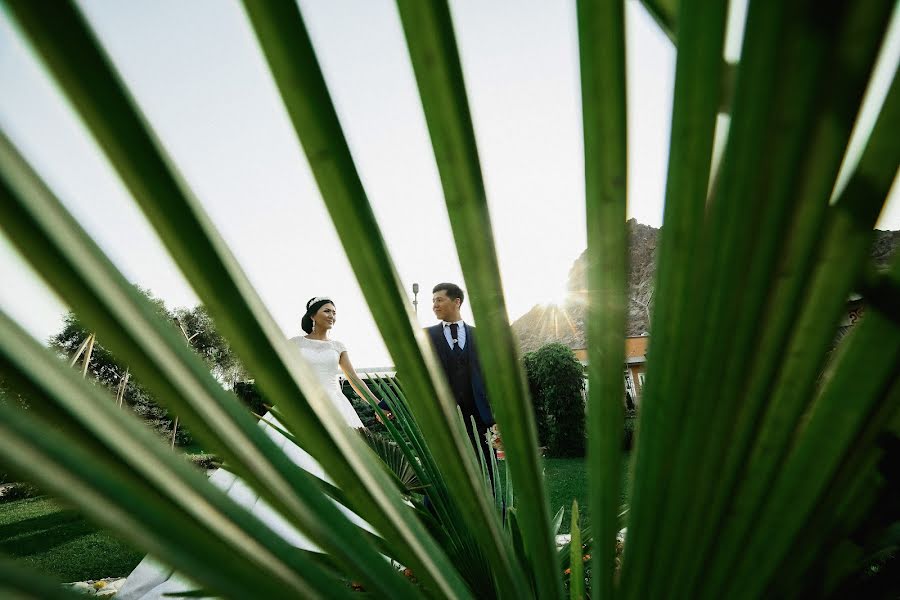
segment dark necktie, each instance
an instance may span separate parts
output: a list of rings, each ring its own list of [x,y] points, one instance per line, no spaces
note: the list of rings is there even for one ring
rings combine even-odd
[[[455,354],[460,354],[462,351],[459,344],[458,337],[458,329],[459,327],[457,323],[452,323],[449,325],[452,341],[452,349]]]

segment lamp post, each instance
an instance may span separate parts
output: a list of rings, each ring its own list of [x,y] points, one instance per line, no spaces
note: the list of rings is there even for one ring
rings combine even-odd
[[[417,316],[417,306],[418,304],[417,299],[417,295],[419,291],[419,284],[417,283],[413,283],[412,285],[412,289],[414,296],[413,304],[414,306],[414,310]]]

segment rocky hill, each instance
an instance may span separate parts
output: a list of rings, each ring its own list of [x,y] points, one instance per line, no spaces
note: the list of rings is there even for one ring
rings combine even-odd
[[[518,338],[523,352],[535,350],[548,342],[560,341],[573,348],[585,348],[585,327],[586,254],[582,253],[570,268],[567,285],[568,297],[563,307],[537,305],[513,323],[512,328]],[[652,307],[659,230],[631,219],[627,222],[629,238],[628,317],[626,335],[635,336],[650,331],[650,318]],[[900,246],[900,231],[876,231],[876,237],[872,250],[872,257],[876,266],[884,268]]]
[[[900,231],[889,231],[875,230],[876,238],[872,250],[872,257],[875,264],[880,269],[887,268],[889,262],[900,246]]]

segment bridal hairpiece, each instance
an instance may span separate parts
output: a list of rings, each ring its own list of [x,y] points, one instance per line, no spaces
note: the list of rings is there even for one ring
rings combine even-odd
[[[332,300],[328,297],[315,297],[309,301],[307,305],[307,308],[319,302],[323,301],[332,302]]]

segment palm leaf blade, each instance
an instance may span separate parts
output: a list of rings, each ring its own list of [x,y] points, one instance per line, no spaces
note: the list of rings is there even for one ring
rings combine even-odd
[[[0,194],[3,198],[3,227],[29,258],[71,304],[77,306],[85,321],[94,323],[112,349],[135,367],[135,372],[186,419],[196,434],[229,461],[236,470],[322,546],[339,555],[355,557],[364,570],[373,569],[371,576],[373,589],[379,586],[375,581],[395,582],[402,589],[408,585],[387,567],[372,547],[359,541],[349,521],[323,497],[309,477],[304,475],[257,425],[236,398],[224,391],[199,358],[193,355],[171,327],[159,322],[152,308],[115,269],[9,145],[5,138],[0,137]],[[80,279],[86,273],[90,273],[90,280]],[[325,521],[333,526],[321,527]],[[335,535],[342,528],[344,535]]]
[[[743,183],[740,193],[730,186],[737,176],[737,170],[724,168],[716,203],[734,202],[736,192],[757,199],[743,211],[743,228],[761,227],[757,234],[735,246],[734,264],[747,264],[741,295],[711,305],[707,331],[694,385],[710,393],[710,398],[739,398],[753,375],[747,367],[757,356],[777,361],[778,351],[771,347],[762,349],[760,332],[771,326],[762,308],[773,294],[778,294],[779,273],[786,240],[795,240],[794,223],[815,227],[813,214],[822,212],[837,174],[847,137],[831,135],[836,115],[843,116],[846,136],[852,123],[852,112],[843,107],[858,105],[876,53],[890,3],[859,5],[842,16],[838,11],[823,21],[816,5],[800,3],[786,7],[782,45],[770,77],[776,89],[769,113],[757,116],[764,147],[755,180]],[[736,446],[731,442],[741,426],[734,416],[754,404],[718,401],[711,403],[710,423],[687,415],[672,477],[674,481],[685,481],[694,472],[698,483],[664,510],[664,544],[681,542],[686,547],[694,547],[699,513],[688,519],[676,518],[698,497],[728,498],[729,481],[736,471],[722,471],[723,453],[709,452],[708,448]],[[713,378],[710,371],[718,361],[713,347],[722,341],[710,333],[727,322],[731,350],[723,375]],[[677,578],[676,589],[687,572],[700,573],[703,563],[693,551],[670,554],[682,565],[673,568]],[[744,87],[745,81],[740,74],[733,122],[739,129],[744,121],[746,101],[741,95],[758,92]],[[748,31],[746,69],[755,69],[757,38],[753,30]],[[838,83],[829,64],[834,61],[847,65],[848,77]],[[711,277],[734,277],[734,268],[721,263],[733,272],[714,270]],[[865,31],[866,44],[862,47],[852,36]],[[806,145],[812,136],[823,141],[810,150]],[[718,519],[716,502],[705,519]],[[740,142],[738,138],[728,152],[741,152]],[[752,417],[742,422],[752,432]],[[854,57],[844,61],[838,53]],[[810,253],[808,244],[799,252]],[[698,403],[693,410],[705,410]]]
[[[714,10],[699,9],[693,2],[683,1],[680,8],[685,35],[678,46],[670,155],[667,180],[664,227],[661,234],[656,286],[657,303],[653,323],[653,355],[668,357],[665,361],[653,361],[649,366],[635,459],[635,478],[629,536],[623,580],[630,585],[631,597],[637,597],[644,578],[639,574],[653,562],[651,556],[643,553],[659,546],[647,541],[657,533],[650,522],[655,511],[645,495],[659,493],[645,487],[657,482],[677,428],[672,426],[672,420],[682,409],[678,402],[686,396],[672,392],[685,384],[683,374],[695,337],[688,334],[695,326],[696,315],[691,298],[695,274],[696,256],[702,244],[707,187],[710,171],[713,138],[722,72],[719,68],[725,32],[726,7],[723,2]]]
[[[179,265],[191,281],[219,327],[249,370],[254,371],[266,396],[278,403],[292,430],[301,433],[312,454],[348,495],[356,510],[388,538],[404,538],[401,548],[411,549],[405,560],[425,577],[430,571],[440,580],[454,577],[452,570],[433,566],[443,555],[403,506],[399,494],[392,494],[388,476],[375,466],[377,460],[357,437],[348,430],[304,363],[283,337],[210,222],[156,142],[76,9],[68,3],[55,6],[52,10],[29,3],[10,3],[14,14],[60,82]]]
[[[863,265],[871,242],[872,228],[893,181],[900,154],[900,144],[893,133],[900,122],[900,85],[895,77],[880,116],[861,158],[858,167],[838,201],[832,208],[818,265],[811,275],[809,299],[798,319],[775,390],[760,424],[758,433],[748,457],[746,480],[731,510],[743,515],[756,511],[768,495],[771,482],[781,458],[788,447],[797,422],[806,407],[829,342],[832,336],[831,329],[836,322]],[[740,529],[719,540],[719,557],[733,557],[741,550]]]
[[[508,454],[502,475],[495,457],[475,451],[429,340],[417,324],[363,186],[299,7],[294,0],[244,0],[244,8],[343,246],[404,384],[376,375],[368,381],[393,414],[385,436],[353,432],[296,348],[283,335],[144,116],[74,0],[53,4],[6,0],[7,9],[124,183],[269,402],[278,405],[257,422],[125,278],[0,132],[0,230],[92,331],[81,351],[101,343],[208,448],[227,461],[210,482],[106,394],[31,338],[0,310],[0,458],[48,491],[189,578],[183,595],[349,597],[352,580],[376,597],[543,597],[581,596],[589,583],[595,598],[847,596],[864,565],[897,540],[892,479],[885,469],[899,435],[900,257],[882,272],[867,264],[873,227],[896,181],[900,152],[900,87],[896,68],[877,121],[844,188],[833,190],[857,118],[863,98],[880,97],[889,57],[895,64],[900,11],[891,0],[823,5],[810,0],[750,1],[740,65],[722,63],[728,5],[694,0],[642,0],[642,4],[677,48],[675,96],[652,325],[653,338],[632,466],[631,508],[620,513],[623,340],[627,313],[627,227],[626,2],[611,0],[576,4],[583,114],[587,238],[588,440],[588,507],[573,506],[572,543],[554,552],[552,540],[563,514],[551,518],[536,446],[535,423],[506,310],[486,194],[449,2],[397,1],[456,245],[479,328],[477,337],[489,394]],[[325,554],[296,548],[227,488],[223,477],[247,486]],[[26,572],[0,559],[0,593],[67,595],[44,582],[23,588]],[[866,316],[835,349],[834,326],[854,290],[866,299]],[[710,177],[716,116],[731,112],[724,158]],[[628,522],[622,577],[615,573],[614,538]],[[326,480],[296,467],[297,448],[322,465]],[[378,398],[366,390],[366,399],[385,420]],[[21,401],[8,401],[7,381]]]
[[[121,534],[173,562],[217,589],[253,589],[256,569],[264,569],[277,586],[287,585],[298,592],[325,596],[334,582],[311,564],[291,560],[290,546],[213,486],[176,455],[165,451],[165,447],[128,412],[109,410],[110,401],[25,334],[4,315],[0,314],[0,353],[4,372],[20,381],[30,398],[44,410],[52,406],[71,417],[59,431],[50,430],[29,412],[2,405],[4,426],[3,453],[11,464],[27,465],[28,474],[49,490],[78,504],[97,520],[112,527]],[[234,565],[225,576],[219,572],[223,563]]]
[[[503,436],[507,466],[519,495],[518,515],[527,550],[532,554],[531,566],[534,570],[539,595],[556,598],[561,592],[557,576],[551,568],[553,543],[549,536],[549,508],[538,462],[536,428],[522,371],[517,359],[518,350],[509,327],[475,139],[449,8],[445,2],[423,3],[400,0],[398,6],[433,148],[461,266],[468,285],[478,293],[470,294],[472,309],[480,330],[478,340],[488,396]],[[504,580],[510,594],[522,584],[516,580]],[[474,231],[480,232],[476,237],[468,234]]]
[[[586,324],[588,348],[588,448],[587,465],[590,476],[590,506],[595,538],[592,594],[595,599],[612,596],[615,537],[618,529],[615,518],[621,483],[621,423],[624,418],[621,365],[624,361],[627,244],[625,223],[627,190],[626,92],[625,85],[625,7],[623,2],[578,2],[578,13],[583,111],[586,212],[588,251],[594,258],[588,268],[588,319]],[[573,555],[579,553],[578,565],[572,564],[571,596],[583,581],[575,582],[575,574],[581,572],[580,549],[573,541]]]

